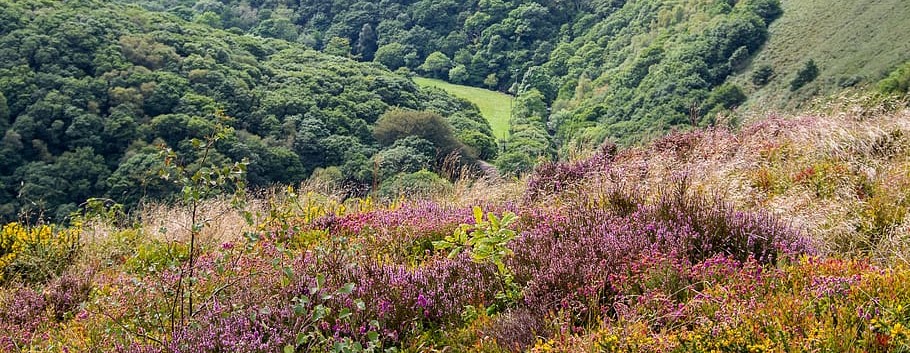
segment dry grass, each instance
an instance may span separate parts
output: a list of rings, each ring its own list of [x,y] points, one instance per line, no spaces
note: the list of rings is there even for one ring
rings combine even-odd
[[[795,116],[777,116],[770,114],[761,120],[756,119],[738,131],[719,128],[672,134],[644,146],[621,151],[615,158],[609,171],[585,181],[580,193],[601,193],[613,186],[633,187],[644,195],[656,195],[682,176],[687,176],[691,191],[724,199],[745,210],[763,210],[777,215],[813,235],[822,254],[842,256],[868,256],[884,262],[910,259],[907,237],[910,232],[910,109],[868,104],[867,100],[845,98],[809,113]],[[472,178],[460,177],[449,191],[429,196],[429,200],[446,206],[463,207],[480,204],[522,202],[527,179]],[[227,200],[218,199],[203,203],[200,219],[208,220],[201,236],[203,246],[212,246],[239,238],[251,228]],[[140,211],[140,224],[146,235],[164,241],[185,241],[189,234],[190,216],[186,208],[173,205],[151,205]],[[311,180],[296,188],[297,202],[321,204],[328,209],[344,203],[347,212],[357,212],[358,203],[345,197],[348,193],[334,185]],[[286,189],[272,189],[254,193],[247,206],[257,223],[264,222],[270,212],[282,207],[293,212]],[[85,234],[88,241],[102,240],[114,230],[95,226]],[[381,208],[418,200],[370,200],[370,207]]]
[[[625,150],[616,157],[612,171],[594,182],[590,191],[602,190],[604,185],[620,184],[633,186],[649,195],[655,195],[677,178],[686,174],[694,191],[723,198],[743,209],[759,209],[776,214],[814,235],[822,252],[827,254],[864,255],[885,261],[906,258],[910,199],[910,109],[893,109],[859,100],[843,100],[808,114],[785,117],[774,116],[749,124],[738,132],[720,128],[672,134],[643,147]]]

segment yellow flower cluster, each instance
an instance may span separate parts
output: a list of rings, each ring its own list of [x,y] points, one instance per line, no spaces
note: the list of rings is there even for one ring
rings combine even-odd
[[[353,198],[340,202],[332,198],[317,194],[313,192],[307,192],[301,195],[292,187],[288,187],[282,200],[275,200],[269,204],[269,214],[259,225],[259,231],[263,231],[286,228],[295,225],[308,224],[327,215],[341,216],[354,213],[365,213],[379,209],[394,210],[400,206],[400,200],[387,205],[377,205],[371,197],[361,198]]]
[[[18,256],[22,256],[23,252],[36,248],[50,249],[55,253],[60,253],[74,249],[78,245],[81,228],[79,224],[56,233],[49,225],[30,227],[14,222],[3,226],[0,232],[0,281],[5,280],[7,267],[15,262]]]

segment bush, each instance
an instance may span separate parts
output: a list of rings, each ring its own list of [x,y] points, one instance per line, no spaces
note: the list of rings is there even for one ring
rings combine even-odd
[[[0,298],[0,350],[9,352],[18,351],[29,343],[34,337],[36,332],[48,319],[46,314],[47,302],[40,292],[28,287],[16,287],[11,289]]]
[[[182,243],[172,243],[156,240],[152,240],[137,246],[134,255],[126,260],[125,265],[127,272],[140,274],[161,272],[161,271],[179,266],[189,257],[189,245]]]
[[[878,87],[879,91],[886,94],[905,94],[910,92],[910,62],[907,62],[890,73],[886,78],[879,82]]]
[[[536,162],[527,153],[515,152],[508,152],[500,155],[496,160],[495,164],[500,173],[507,175],[519,176],[532,170]]]
[[[399,109],[393,109],[381,116],[374,127],[373,134],[380,144],[387,146],[394,144],[397,140],[412,136],[418,137],[431,142],[443,156],[452,151],[459,150],[462,146],[455,137],[451,126],[443,117],[436,113],[425,111],[414,111]]]
[[[525,216],[530,227],[512,243],[513,256],[509,260],[516,282],[525,286],[523,295],[526,305],[537,311],[561,311],[574,315],[575,320],[587,320],[612,306],[613,299],[624,280],[623,273],[636,262],[646,257],[660,258],[662,263],[697,264],[718,255],[739,261],[756,261],[762,264],[774,264],[780,259],[813,251],[806,238],[770,215],[737,211],[730,205],[696,196],[687,196],[683,189],[662,193],[654,203],[643,202],[646,198],[633,191],[620,190],[608,192],[606,197],[578,201],[578,205],[567,207],[556,214]]]
[[[7,280],[19,279],[29,282],[43,282],[50,278],[60,274],[74,261],[80,249],[79,238],[82,230],[76,227],[58,231],[46,225],[31,227],[16,223],[11,223],[4,226],[0,232],[0,280]]]
[[[73,312],[88,298],[92,288],[91,273],[68,273],[57,278],[50,283],[45,291],[45,298],[53,318],[58,322],[67,320],[73,316]]]
[[[819,73],[819,70],[813,59],[811,59],[804,64],[804,65],[797,73],[796,77],[790,82],[790,90],[795,91],[802,87],[806,84],[816,79]]]
[[[426,170],[422,170],[414,173],[406,174],[402,173],[382,183],[379,192],[381,197],[392,199],[400,197],[405,197],[411,199],[427,198],[433,196],[437,196],[451,191],[452,185],[447,181],[441,178],[436,174]]]
[[[610,148],[608,145],[606,153],[599,154],[594,157],[570,163],[557,163],[549,162],[539,165],[529,179],[526,195],[529,200],[535,200],[544,196],[554,194],[573,189],[581,185],[587,180],[599,173],[607,171],[610,165]]]
[[[398,140],[390,147],[379,152],[376,156],[379,166],[379,179],[390,178],[400,173],[413,173],[424,169],[431,168],[435,155],[435,149],[432,143],[422,138],[415,136],[411,136]]]
[[[767,84],[774,75],[774,71],[772,66],[767,64],[759,67],[752,73],[751,80],[754,85],[759,86],[763,86]]]

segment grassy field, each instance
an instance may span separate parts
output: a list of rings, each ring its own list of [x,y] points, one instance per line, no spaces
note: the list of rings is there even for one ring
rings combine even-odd
[[[498,92],[475,87],[452,84],[444,81],[434,79],[415,77],[414,80],[418,85],[426,87],[438,87],[457,97],[466,99],[477,105],[481,112],[490,124],[497,139],[508,137],[509,125],[511,96]]]
[[[764,48],[758,53],[745,73],[734,79],[739,84],[752,92],[749,105],[766,109],[800,110],[799,104],[810,101],[812,97],[823,97],[849,86],[861,86],[875,83],[900,64],[910,59],[910,26],[905,25],[910,13],[910,2],[903,0],[807,0],[803,1],[782,1],[784,14],[769,26],[770,36]],[[812,58],[819,66],[819,75],[816,80],[793,93],[789,89],[789,83],[805,62]],[[771,65],[775,73],[770,83],[761,88],[753,86],[749,80],[754,70],[763,65]]]

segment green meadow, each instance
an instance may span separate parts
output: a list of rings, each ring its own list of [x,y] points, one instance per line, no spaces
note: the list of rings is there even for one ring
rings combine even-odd
[[[414,81],[419,85],[425,87],[437,87],[457,97],[466,99],[478,106],[481,112],[490,124],[496,138],[499,139],[507,137],[509,133],[509,122],[512,96],[503,93],[475,87],[452,84],[441,80],[418,77],[414,77]]]

